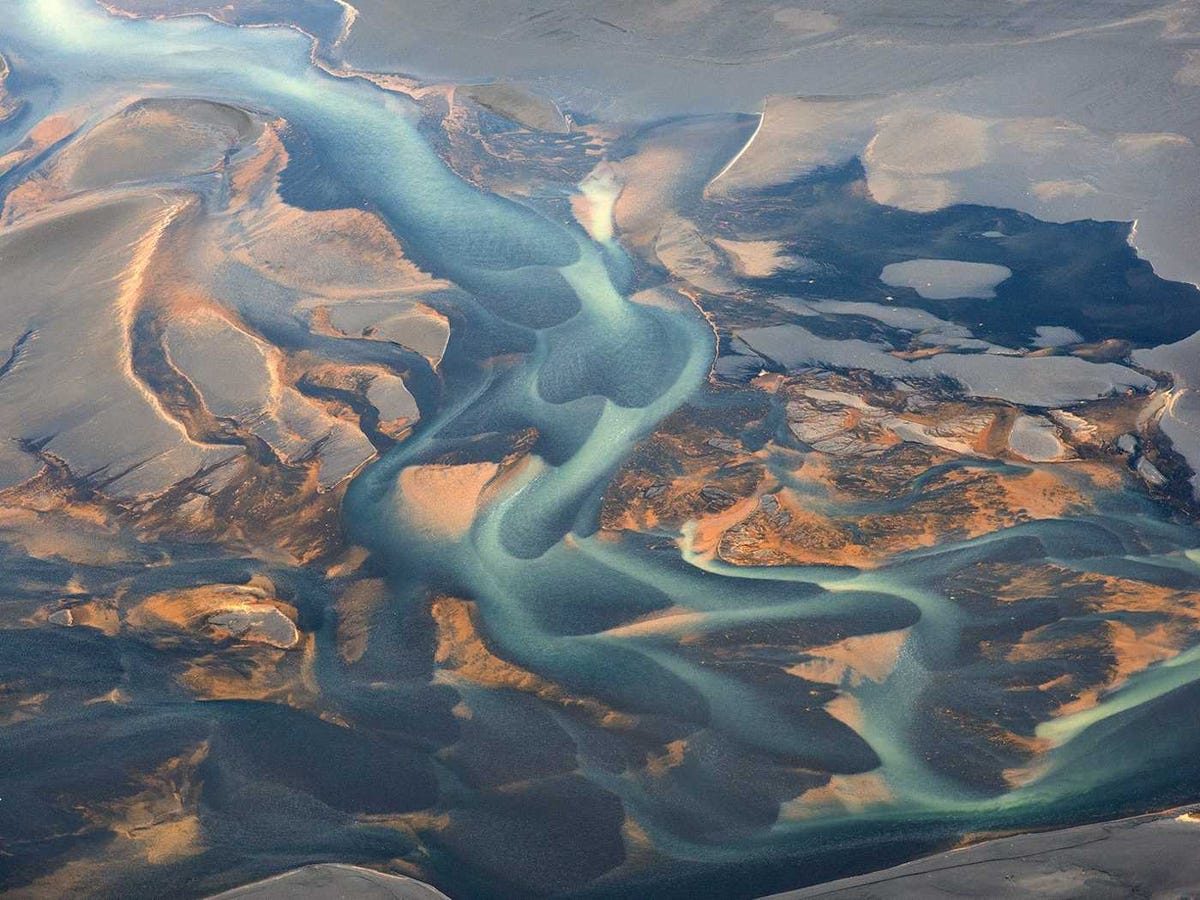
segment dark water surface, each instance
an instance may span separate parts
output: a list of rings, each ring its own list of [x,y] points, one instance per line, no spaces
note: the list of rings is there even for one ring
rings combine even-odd
[[[1043,609],[1007,623],[952,599],[947,580],[970,561],[1052,561],[1069,569],[1196,585],[1198,535],[1141,497],[1116,495],[1106,508],[904,556],[875,573],[836,568],[737,569],[686,558],[673,546],[595,536],[600,493],[630,450],[668,415],[703,392],[714,350],[712,332],[691,304],[634,304],[631,268],[620,247],[457,179],[421,137],[412,107],[361,79],[335,78],[310,65],[308,40],[289,29],[226,27],[201,19],[143,22],[109,17],[84,0],[8,0],[0,10],[0,50],[22,62],[38,118],[100,92],[206,97],[285,117],[296,136],[283,196],[308,208],[366,205],[380,213],[418,264],[469,293],[442,367],[442,386],[416,384],[423,425],[354,480],[344,502],[344,525],[390,588],[363,660],[348,668],[331,648],[330,596],[318,577],[291,584],[305,627],[319,635],[315,679],[353,729],[278,704],[192,701],[160,689],[158,702],[86,707],[45,727],[27,723],[0,736],[0,884],[17,886],[88,849],[58,795],[101,796],[200,739],[211,740],[200,798],[206,850],[185,860],[132,872],[118,895],[196,894],[318,859],[377,863],[411,854],[419,838],[371,816],[450,809],[454,828],[419,827],[424,874],[453,897],[748,897],[895,863],[977,831],[1047,827],[1193,799],[1200,788],[1200,653],[1190,651],[1134,677],[1091,710],[1045,724],[1050,766],[1022,788],[1000,787],[976,775],[943,735],[921,724],[939,674],[956,668],[964,641],[982,629],[1029,628]],[[1065,324],[1091,340],[1115,333],[1147,346],[1197,329],[1197,308],[1135,258],[1118,225],[1052,226],[1006,211],[959,207],[929,217],[833,202],[846,171],[771,199],[797,209],[797,229],[826,234],[830,248],[862,243],[860,255],[841,259],[840,286],[885,293],[876,279],[883,264],[915,254],[1005,264],[1021,271],[985,304],[910,303],[976,327],[988,339],[1025,340],[1032,325]],[[839,635],[913,629],[891,677],[854,688],[865,722],[858,734],[823,710],[824,699],[781,689],[771,665],[722,666],[676,642],[604,631],[674,605],[700,613],[699,631],[751,646],[798,626]],[[410,520],[396,486],[401,470],[456,452],[469,455],[477,435],[537,429],[536,457],[458,540],[434,539]],[[431,592],[472,598],[495,653],[563,689],[640,717],[637,729],[615,731],[522,693],[432,679],[435,636],[425,605]],[[79,630],[6,632],[0,644],[0,680],[46,680],[63,697],[91,698],[124,683],[155,680],[154,661],[132,641]],[[881,768],[895,797],[860,813],[780,820],[778,806],[818,783],[813,772],[852,776]],[[181,585],[246,575],[245,564],[176,558],[170,570]],[[687,738],[688,760],[657,781],[635,774],[648,749]],[[955,702],[999,703],[985,666],[957,681]],[[627,866],[629,820],[657,855],[652,866]],[[781,292],[817,290],[781,275],[771,287]],[[964,236],[992,228],[1011,236],[1003,243]],[[500,370],[483,362],[513,352],[521,362]],[[19,586],[25,561],[13,560],[6,577]],[[473,712],[468,720],[451,712],[463,700]]]

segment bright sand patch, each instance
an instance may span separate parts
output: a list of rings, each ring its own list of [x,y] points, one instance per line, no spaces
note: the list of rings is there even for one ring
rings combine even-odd
[[[811,789],[793,800],[781,804],[779,816],[781,820],[801,819],[822,813],[832,807],[841,807],[848,811],[858,811],[870,806],[892,801],[894,796],[884,777],[875,771],[856,775],[834,775],[826,785]]]
[[[619,173],[613,165],[606,162],[596,168],[579,184],[579,193],[572,198],[573,210],[576,218],[585,228],[594,241],[606,243],[612,240],[614,228],[614,210],[623,186]]]
[[[849,676],[850,686],[858,686],[865,678],[877,683],[886,681],[895,666],[908,634],[907,628],[895,631],[877,634],[850,637],[838,642],[810,651],[808,660],[796,664],[786,669],[790,674],[817,682],[840,684]]]
[[[418,528],[435,538],[451,539],[463,537],[470,528],[479,507],[480,496],[486,485],[499,472],[499,465],[490,461],[463,465],[430,465],[409,467],[401,472],[398,483],[399,497],[403,514]]]
[[[783,242],[770,240],[750,241],[738,241],[716,238],[714,242],[728,257],[735,271],[743,277],[758,278],[769,277],[777,272],[794,264],[795,260],[784,252]]]

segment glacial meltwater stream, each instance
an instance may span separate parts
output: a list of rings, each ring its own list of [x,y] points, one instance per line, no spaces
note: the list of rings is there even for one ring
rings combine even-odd
[[[449,169],[420,134],[415,105],[361,77],[330,73],[314,62],[310,38],[286,27],[235,28],[200,17],[147,21],[111,15],[90,0],[5,0],[0,6],[0,51],[12,64],[11,88],[29,105],[26,116],[0,133],[9,147],[24,137],[21,124],[81,105],[102,109],[130,97],[202,97],[283,119],[304,141],[283,178],[289,199],[303,206],[309,186],[298,171],[321,180],[322,203],[375,210],[422,268],[461,287],[472,298],[442,366],[445,391],[414,433],[355,478],[342,510],[348,534],[387,576],[397,622],[436,595],[474,601],[481,633],[496,654],[564,692],[645,724],[632,735],[531,708],[526,699],[459,684],[455,689],[498,721],[512,708],[513,728],[497,728],[489,752],[502,759],[524,738],[541,747],[543,727],[570,737],[576,762],[568,773],[586,792],[547,794],[544,809],[522,814],[545,843],[598,810],[618,805],[628,857],[639,847],[649,862],[562,892],[605,896],[743,896],[890,862],[968,832],[1043,827],[1167,803],[1200,784],[1195,703],[1200,697],[1200,656],[1193,650],[1135,676],[1087,710],[1038,726],[1048,763],[1009,789],[975,785],[929,766],[924,748],[921,699],[938,672],[951,668],[965,633],[983,624],[942,590],[943,578],[968,562],[994,558],[1050,560],[1069,570],[1111,572],[1129,564],[1197,577],[1194,530],[1168,521],[1146,498],[1116,496],[1108,509],[1061,520],[1028,523],[981,539],[909,553],[877,572],[832,568],[738,568],[689,553],[686,534],[672,550],[597,535],[601,494],[623,460],[664,418],[704,391],[714,351],[713,332],[694,305],[668,291],[637,291],[631,264],[616,241],[595,242],[581,227],[471,186]],[[701,635],[782,623],[863,621],[862,634],[909,628],[896,665],[886,677],[843,685],[861,707],[861,725],[852,729],[817,706],[798,705],[774,679],[738,678],[669,640],[672,608],[684,609],[677,629]],[[485,497],[469,527],[455,535],[429,528],[409,513],[401,473],[467,447],[481,433],[515,434],[525,428],[537,431],[534,454]],[[474,809],[467,836],[439,842],[430,814],[431,852],[421,873],[462,898],[521,895],[522,885],[502,885],[477,873],[497,864],[487,847],[507,830],[501,791],[486,796],[439,766],[437,746],[419,745],[438,771],[435,810]],[[774,810],[788,792],[782,770],[854,776],[878,770],[890,793],[865,800],[857,813],[834,805],[805,816],[739,815],[743,794]],[[658,746],[654,722],[689,723],[702,749],[665,789],[631,773],[622,761],[630,745]],[[405,698],[343,676],[327,660],[318,671],[324,692],[373,710]],[[278,859],[372,858],[372,843],[306,836],[304,850]],[[622,626],[653,611],[665,614],[651,630]],[[375,657],[372,682],[387,683],[382,655]],[[396,665],[410,665],[408,647],[394,646]],[[271,752],[289,754],[286,737]]]

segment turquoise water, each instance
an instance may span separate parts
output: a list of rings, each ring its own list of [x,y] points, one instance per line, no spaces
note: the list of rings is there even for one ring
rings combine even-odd
[[[148,22],[109,17],[85,0],[9,0],[0,7],[0,50],[13,60],[36,120],[64,108],[136,94],[209,97],[284,118],[299,132],[343,203],[376,209],[425,269],[452,280],[474,298],[464,326],[483,334],[452,338],[442,405],[424,410],[422,428],[357,477],[345,498],[344,523],[391,586],[391,602],[360,671],[349,671],[324,650],[316,677],[358,727],[348,732],[291,710],[244,703],[138,709],[79,749],[119,761],[136,739],[153,748],[209,729],[218,735],[204,788],[209,851],[199,859],[132,874],[126,897],[189,889],[201,871],[234,880],[314,859],[381,861],[413,851],[406,836],[354,820],[353,812],[451,811],[456,830],[425,835],[424,872],[456,896],[747,896],[893,862],[969,831],[1053,825],[1181,799],[1200,787],[1193,703],[1200,665],[1196,649],[1140,674],[1085,713],[1037,724],[1037,734],[1055,746],[1039,776],[1019,789],[1000,789],[948,764],[925,725],[932,690],[951,691],[966,634],[988,622],[949,596],[943,582],[968,562],[990,559],[1048,560],[1082,572],[1162,571],[1200,580],[1195,534],[1137,498],[1116,498],[1103,515],[1021,526],[979,540],[910,554],[878,573],[832,568],[734,568],[679,549],[600,539],[594,534],[600,492],[637,442],[704,388],[714,350],[712,331],[690,303],[634,303],[621,248],[512,201],[480,191],[451,173],[421,136],[412,104],[359,78],[334,77],[311,64],[309,39],[285,28],[227,28],[201,18]],[[825,629],[832,635],[869,634],[911,628],[894,671],[882,680],[842,685],[861,707],[863,723],[856,731],[823,711],[829,696],[800,696],[770,656],[736,665],[672,639],[682,632],[752,648],[789,628]],[[512,692],[433,683],[428,627],[416,621],[430,591],[469,597],[478,604],[482,632],[499,655],[575,693],[643,718],[637,730],[604,729]],[[539,431],[534,461],[483,509],[462,539],[434,539],[411,522],[396,488],[400,471],[460,448],[477,432]],[[807,773],[861,774],[880,771],[894,796],[885,804],[779,819],[778,806],[817,783]],[[624,820],[633,820],[657,853],[652,864],[595,880],[621,863]],[[685,738],[694,756],[658,781],[637,770],[646,753]],[[521,337],[528,349],[503,371],[484,366],[491,328]],[[621,632],[623,622],[678,605],[692,613],[676,630]],[[494,769],[535,786],[514,800],[478,773]],[[456,723],[448,712],[461,695],[476,714],[471,724]],[[287,188],[303,204],[305,184],[295,179]],[[240,792],[250,800],[248,812],[229,799]],[[493,875],[512,865],[510,882]]]

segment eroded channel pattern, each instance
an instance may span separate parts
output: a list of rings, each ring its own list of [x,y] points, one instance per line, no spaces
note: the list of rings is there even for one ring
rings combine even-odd
[[[321,4],[296,4],[290,29],[270,3],[155,20],[156,4],[10,0],[0,10],[4,72],[0,339],[12,352],[0,368],[0,537],[6,574],[0,614],[0,883],[15,896],[203,894],[317,860],[361,863],[430,880],[452,897],[749,897],[887,865],[979,833],[1071,823],[1192,799],[1197,783],[1200,578],[1188,470],[1157,429],[1171,376],[1132,365],[1129,352],[1183,339],[1200,328],[1196,289],[1156,278],[1119,223],[1049,224],[1009,210],[970,206],[907,214],[876,203],[856,161],[737,198],[704,192],[756,130],[747,116],[699,117],[637,128],[572,124],[537,98],[346,72],[325,55],[348,23]]]

